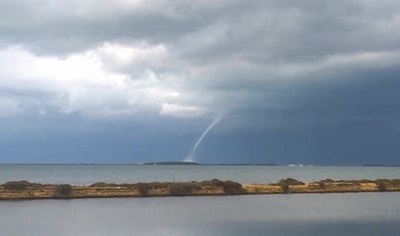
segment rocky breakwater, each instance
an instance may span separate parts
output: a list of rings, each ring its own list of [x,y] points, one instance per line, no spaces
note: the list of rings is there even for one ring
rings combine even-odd
[[[247,193],[241,184],[233,181],[222,181],[215,179],[210,181],[174,182],[153,182],[145,183],[123,184],[113,184],[100,182],[87,186],[73,186],[66,184],[57,185],[53,184],[46,184],[32,183],[25,181],[16,181],[8,182],[0,186],[0,200],[47,199],[92,198],[123,197],[141,197],[184,196],[213,195],[226,195],[245,194]]]
[[[387,179],[367,180],[368,179],[358,180],[338,180],[326,179],[307,183],[291,178],[286,178],[288,179],[283,179],[276,183],[268,184],[252,184],[243,186],[248,194],[273,194],[306,193],[336,193],[359,192],[372,192],[395,191],[400,191],[400,180],[398,179],[391,180]]]
[[[370,180],[334,180],[328,179],[306,183],[291,178],[283,179],[276,183],[262,184],[253,184],[243,185],[239,183],[231,181],[223,181],[215,179],[208,181],[176,182],[158,182],[123,184],[114,184],[98,182],[88,186],[72,186],[68,184],[48,184],[32,183],[25,181],[13,181],[0,185],[0,200],[19,200],[42,199],[62,199],[85,198],[133,197],[156,197],[179,196],[235,195],[252,194],[284,194],[307,193],[334,193],[357,192],[400,191],[400,179],[390,180],[386,179]]]

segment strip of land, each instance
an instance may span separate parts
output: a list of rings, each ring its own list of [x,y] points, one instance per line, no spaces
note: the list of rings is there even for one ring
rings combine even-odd
[[[99,182],[88,186],[74,186],[67,184],[48,184],[32,183],[25,181],[13,181],[0,185],[0,200],[23,200],[46,199],[63,199],[86,198],[136,197],[156,197],[179,196],[211,196],[262,194],[286,194],[309,193],[337,193],[360,192],[369,192],[400,191],[400,179],[354,180],[334,180],[328,179],[306,183],[291,178],[283,179],[276,183],[262,184],[242,184],[232,181],[223,181],[215,179],[208,181],[176,182],[158,182],[123,184],[115,184]]]

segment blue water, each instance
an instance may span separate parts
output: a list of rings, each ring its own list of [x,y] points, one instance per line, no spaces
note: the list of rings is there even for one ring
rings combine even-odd
[[[15,201],[0,201],[0,235],[11,236],[87,236],[174,235],[301,235],[400,235],[400,193],[385,193],[378,193],[258,195],[254,196],[192,197],[103,199]],[[400,178],[400,168],[390,167],[292,167],[270,166],[149,166],[127,165],[0,165],[0,183],[23,179],[35,182],[52,183],[90,184],[99,181],[119,183],[145,181],[176,181],[199,180],[216,178],[233,180],[246,183],[259,182],[273,182],[283,178],[291,177],[307,181],[327,178],[338,179],[353,179]]]
[[[83,185],[91,184],[98,181],[118,183],[128,183],[144,181],[181,181],[204,180],[216,178],[223,180],[231,180],[243,183],[267,183],[290,177],[305,181],[319,180],[327,178],[336,179],[366,179],[389,178],[389,179],[400,178],[400,167],[299,167],[277,166],[154,166],[132,165],[0,165],[0,184],[12,180],[27,180],[32,182],[49,183],[65,183]]]

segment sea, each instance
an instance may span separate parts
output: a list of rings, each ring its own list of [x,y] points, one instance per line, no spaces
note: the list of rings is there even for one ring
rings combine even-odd
[[[400,192],[380,192],[375,193],[307,194],[184,197],[134,198],[55,200],[17,201],[0,201],[0,235],[9,236],[94,236],[163,235],[344,235],[400,235]],[[337,180],[344,179],[371,179],[386,178],[391,179],[400,178],[400,167],[338,167],[304,166],[222,166],[202,165],[196,166],[100,165],[0,165],[0,184],[14,180],[27,180],[31,182],[50,183],[66,183],[80,185],[87,185],[97,182],[123,183],[159,181],[184,181],[216,179],[237,181],[243,183],[270,183],[289,177],[305,181],[319,180],[329,178]]]

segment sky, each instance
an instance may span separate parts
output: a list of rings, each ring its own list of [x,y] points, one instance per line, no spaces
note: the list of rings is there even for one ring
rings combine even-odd
[[[192,159],[202,163],[259,163],[329,165],[400,164],[400,115],[399,111],[400,93],[400,2],[396,0],[343,0],[331,1],[309,0],[303,1],[287,0],[68,0],[1,0],[0,6],[0,163],[139,163],[157,161],[180,161],[188,158],[198,140],[211,123],[218,119],[194,152]]]

